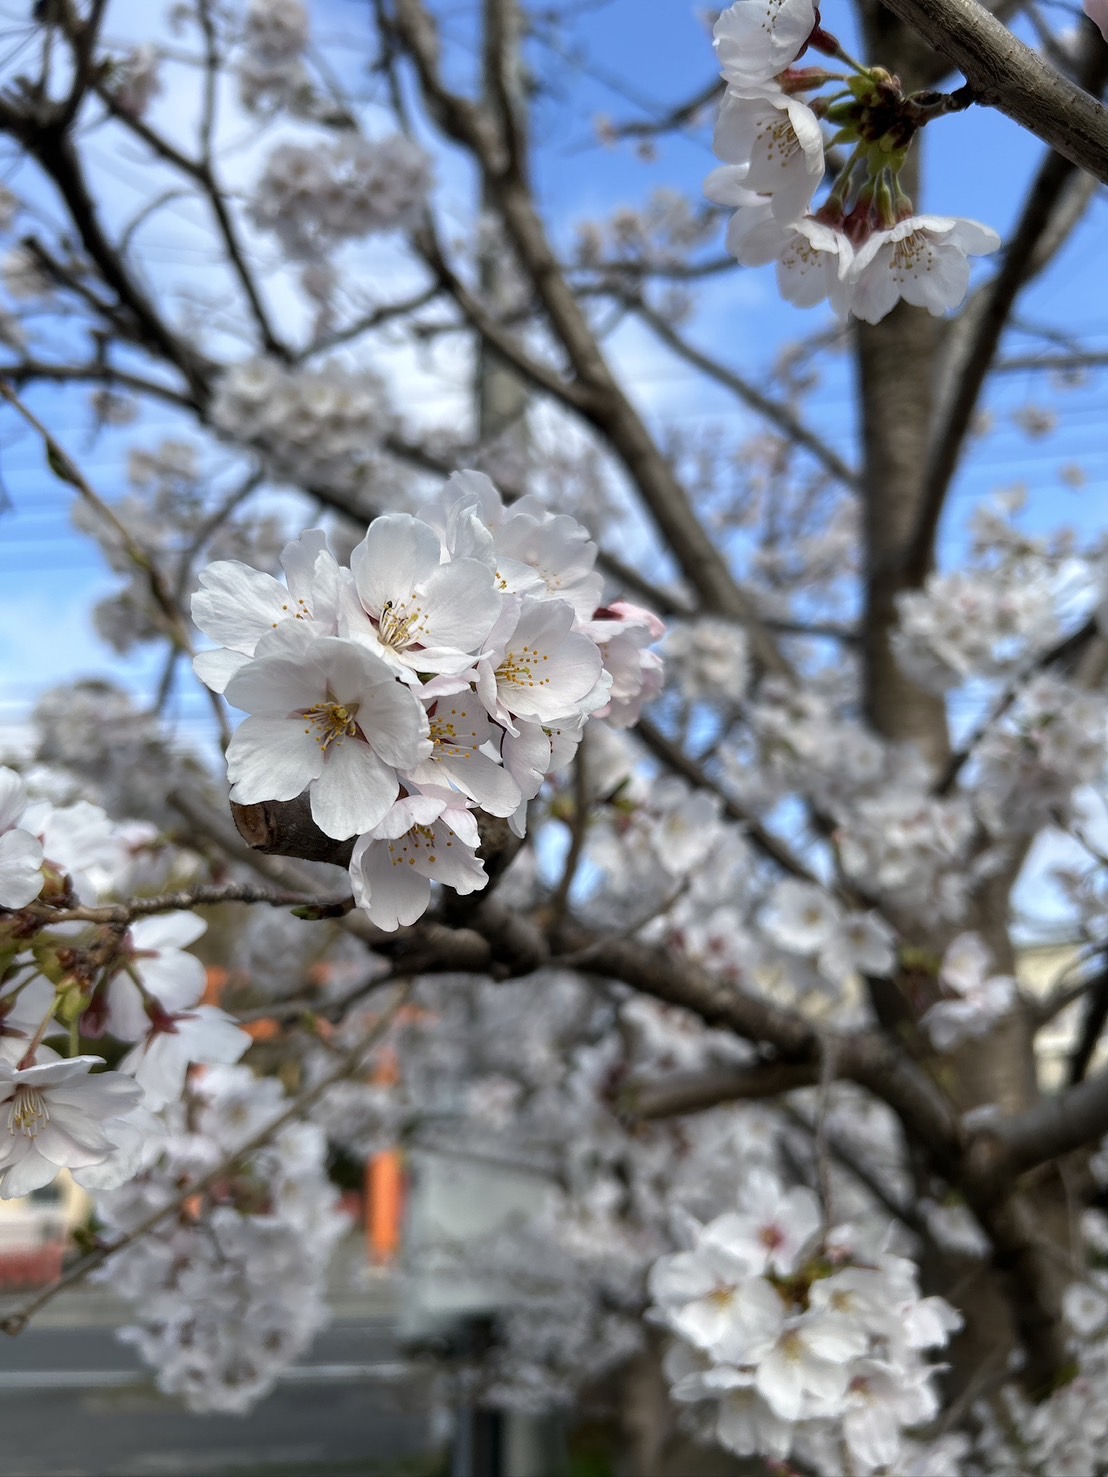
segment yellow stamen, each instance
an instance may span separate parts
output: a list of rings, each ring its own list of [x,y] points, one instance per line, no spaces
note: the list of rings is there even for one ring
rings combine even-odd
[[[348,707],[332,701],[318,704],[303,712],[310,725],[304,731],[309,734],[313,726],[316,730],[317,743],[326,751],[331,744],[336,742],[340,745],[344,738],[358,736],[358,729],[355,720],[357,706]]]

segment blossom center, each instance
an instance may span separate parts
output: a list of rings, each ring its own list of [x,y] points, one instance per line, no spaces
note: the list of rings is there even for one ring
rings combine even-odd
[[[762,121],[757,128],[756,136],[766,163],[783,168],[797,155],[801,147],[799,138],[788,115]]]
[[[893,245],[891,266],[892,274],[900,280],[913,277],[921,270],[929,272],[932,268],[928,253],[928,242],[920,232],[914,232]]]
[[[435,851],[435,833],[429,825],[417,824],[412,826],[399,843],[389,841],[390,860],[393,867],[401,866],[406,861],[409,866],[416,866],[416,856],[408,853],[426,850],[428,863],[433,864],[437,862]],[[447,846],[453,844],[447,840]]]
[[[778,1226],[771,1224],[763,1227],[759,1233],[759,1238],[763,1246],[772,1251],[780,1249],[786,1240],[783,1232]]]
[[[460,752],[454,756],[468,758],[477,746],[477,729],[463,730],[461,737],[455,720],[459,713],[455,707],[445,711],[440,707],[429,717],[430,737],[436,749],[450,749]]]
[[[16,1088],[9,1114],[9,1131],[13,1134],[19,1132],[33,1139],[49,1123],[50,1115],[42,1092],[35,1088],[22,1085]]]
[[[332,701],[318,704],[304,711],[303,716],[310,721],[305,733],[311,733],[312,728],[316,729],[315,738],[324,752],[334,743],[340,746],[345,738],[358,736],[359,731],[355,719],[357,704],[348,706]]]
[[[520,687],[532,688],[549,684],[551,678],[539,676],[540,664],[549,660],[549,656],[528,645],[524,645],[517,650],[509,652],[496,670],[496,677],[500,682]]]
[[[395,650],[402,649],[415,643],[424,616],[420,607],[416,606],[407,609],[399,607],[390,599],[384,602],[378,624],[378,638],[383,645]]]

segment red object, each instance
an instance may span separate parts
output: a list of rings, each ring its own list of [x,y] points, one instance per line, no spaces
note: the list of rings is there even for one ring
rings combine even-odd
[[[64,1252],[64,1245],[61,1241],[47,1243],[39,1246],[16,1249],[6,1249],[0,1253],[0,1288],[11,1289],[47,1286],[57,1281],[61,1275]]]

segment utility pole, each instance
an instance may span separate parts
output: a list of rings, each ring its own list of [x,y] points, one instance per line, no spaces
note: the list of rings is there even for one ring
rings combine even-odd
[[[502,137],[512,142],[520,170],[526,169],[527,93],[522,53],[523,18],[517,0],[484,0],[482,62],[484,105],[496,116]],[[523,458],[528,448],[527,411],[529,388],[496,349],[479,339],[477,350],[475,393],[479,439],[483,447],[496,440]],[[512,305],[514,269],[496,232],[488,229],[480,238],[478,253],[479,280],[484,299],[494,316],[506,315]],[[486,176],[481,185],[481,223],[496,220],[495,190]]]

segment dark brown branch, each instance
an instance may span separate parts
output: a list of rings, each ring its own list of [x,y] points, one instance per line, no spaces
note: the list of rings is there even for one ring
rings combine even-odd
[[[54,364],[32,359],[24,359],[16,363],[0,364],[0,377],[15,385],[23,385],[39,380],[61,383],[68,382],[101,383],[108,386],[116,386],[140,394],[149,395],[181,409],[194,409],[194,404],[189,395],[157,382],[113,367],[110,363],[94,361],[84,364]]]
[[[1108,1131],[1108,1069],[1039,1103],[1022,1113],[1002,1121],[992,1131],[1007,1151],[1008,1161],[1014,1174],[1026,1172],[1074,1150],[1094,1143]]]
[[[34,903],[22,911],[32,914],[45,925],[74,921],[102,924],[128,924],[138,918],[171,911],[186,911],[199,907],[236,903],[288,908],[309,904],[329,908],[335,900],[297,891],[282,891],[243,882],[231,882],[198,886],[156,896],[132,898],[125,903],[60,909]]]
[[[150,298],[126,270],[114,245],[106,237],[71,138],[55,117],[44,119],[22,112],[0,98],[0,130],[15,138],[51,179],[62,198],[82,244],[103,279],[133,321],[138,341],[162,356],[182,373],[191,388],[194,405],[203,405],[208,397],[204,362],[165,324]]]
[[[652,138],[681,128],[687,124],[696,121],[709,105],[718,102],[724,83],[715,76],[711,81],[685,102],[674,106],[662,118],[655,120],[633,120],[617,124],[609,124],[605,130],[605,136],[615,139],[630,138]]]
[[[720,1069],[673,1075],[658,1080],[629,1082],[620,1094],[620,1110],[638,1119],[664,1118],[705,1111],[720,1105],[740,1101],[760,1100],[812,1085],[818,1081],[819,1071],[817,1063],[771,1062],[735,1069]]]
[[[1079,1036],[1068,1063],[1067,1079],[1070,1085],[1075,1085],[1084,1079],[1108,1019],[1108,954],[1101,956],[1100,967],[1094,978],[1086,983],[1087,996]]]

